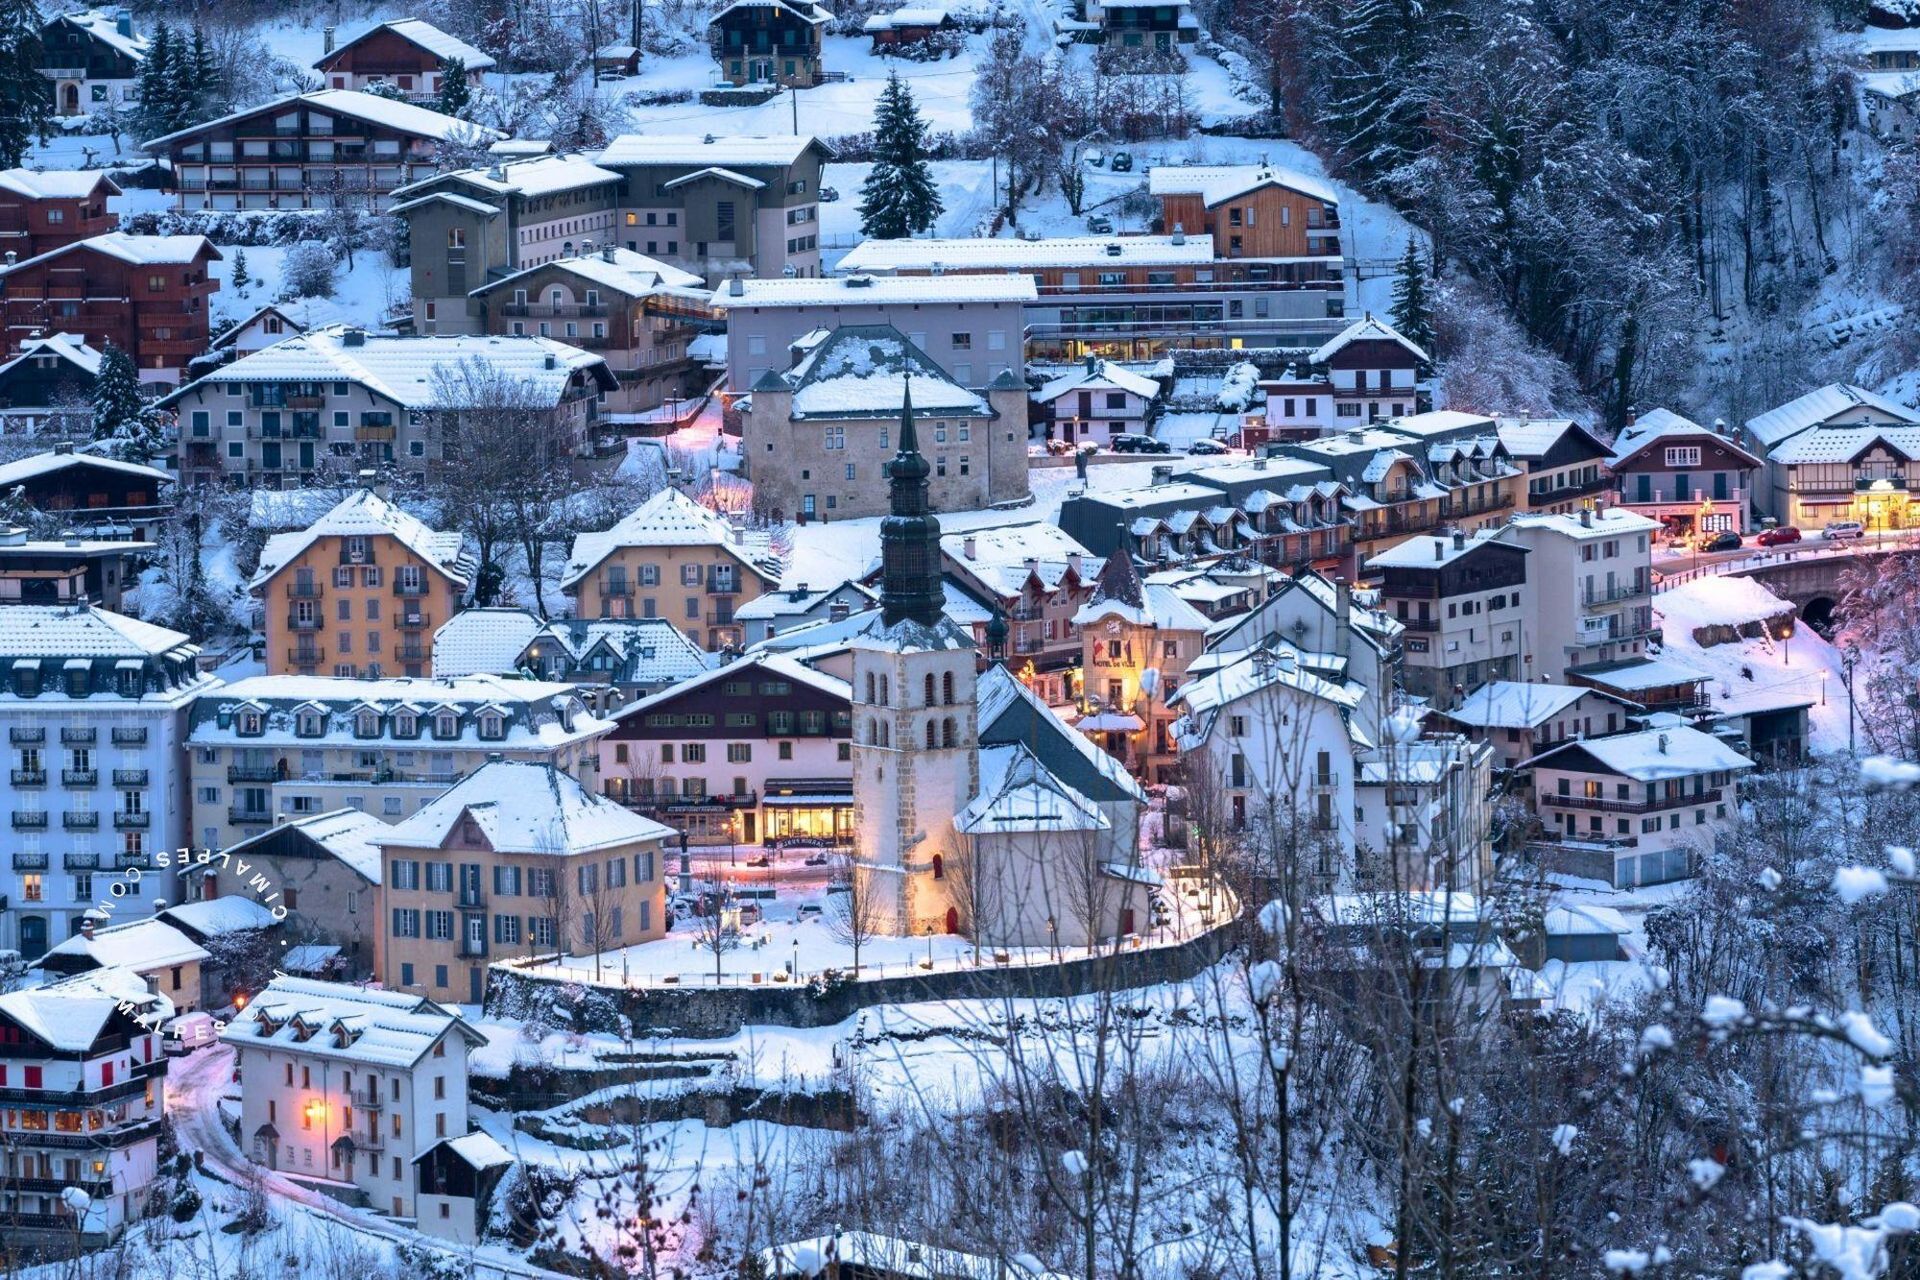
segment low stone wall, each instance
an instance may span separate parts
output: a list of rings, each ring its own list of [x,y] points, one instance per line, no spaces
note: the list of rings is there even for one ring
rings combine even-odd
[[[816,980],[797,986],[659,986],[643,988],[600,987],[530,973],[514,961],[492,965],[485,1007],[488,1016],[509,1019],[540,1017],[577,1031],[698,1038],[725,1038],[753,1025],[816,1027],[837,1024],[872,1006],[948,1000],[1058,999],[1104,990],[1137,988],[1187,979],[1219,960],[1231,946],[1237,921],[1230,921],[1177,945],[1067,958],[1054,965],[986,966],[862,980]]]

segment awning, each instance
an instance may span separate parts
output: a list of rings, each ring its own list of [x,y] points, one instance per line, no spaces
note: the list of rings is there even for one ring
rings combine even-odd
[[[36,658],[19,658],[14,661],[13,670],[38,670],[41,665],[41,660]]]
[[[143,671],[145,664],[142,659],[121,659],[115,663],[116,670],[129,671]]]
[[[1085,716],[1073,726],[1083,732],[1135,732],[1144,728],[1144,723],[1139,717],[1125,713],[1104,712]]]
[[[824,807],[831,806],[852,807],[853,797],[849,794],[795,794],[791,795],[766,795],[761,798],[763,806],[784,807]]]
[[[91,660],[83,658],[70,658],[64,663],[65,670],[91,670],[92,664]]]

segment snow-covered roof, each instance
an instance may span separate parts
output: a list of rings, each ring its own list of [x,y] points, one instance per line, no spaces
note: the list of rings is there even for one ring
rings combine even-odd
[[[709,19],[709,26],[736,10],[747,9],[780,9],[810,25],[819,26],[833,20],[834,14],[822,5],[810,0],[732,0],[715,11]]]
[[[788,167],[797,162],[810,146],[822,145],[810,135],[739,135],[646,133],[618,135],[594,159],[599,165],[658,166]]]
[[[723,166],[707,166],[672,179],[660,185],[668,191],[703,180],[713,179],[753,191],[762,190],[767,186],[766,182]]]
[[[1213,260],[1213,244],[1208,236],[1076,236],[1030,240],[1014,238],[866,239],[840,260],[839,269],[846,272],[926,271],[938,265],[967,270],[1031,271],[1048,268],[1165,265],[1210,265]]]
[[[1163,630],[1179,630],[1205,632],[1213,622],[1191,604],[1175,586],[1147,581],[1141,587],[1142,601],[1138,606],[1121,599],[1099,596],[1079,609],[1073,620],[1076,626],[1085,627],[1111,616],[1118,616],[1135,625]],[[1126,553],[1122,551],[1109,558],[1109,564],[1124,558]]]
[[[1497,425],[1497,435],[1512,456],[1526,458],[1542,457],[1569,431],[1581,429],[1570,419],[1500,419]]]
[[[933,1247],[916,1242],[864,1232],[844,1232],[834,1235],[793,1242],[760,1251],[761,1272],[773,1280],[816,1280],[825,1274],[840,1275],[842,1265],[855,1273],[915,1280],[1064,1280],[1059,1274],[1046,1271],[1023,1255],[1006,1260]]]
[[[840,326],[786,374],[776,375],[792,389],[791,418],[899,417],[903,411],[910,381],[913,406],[917,412],[988,417],[993,413],[983,398],[955,382],[943,369],[891,324]]]
[[[345,40],[313,65],[318,69],[328,69],[349,49],[383,30],[391,32],[440,59],[443,63],[458,60],[469,71],[490,69],[496,65],[494,59],[483,51],[423,20],[408,18],[380,23]]]
[[[1366,568],[1370,570],[1389,567],[1408,568],[1438,568],[1498,540],[1500,529],[1482,529],[1471,535],[1415,535],[1368,559]],[[1527,549],[1506,543],[1519,552]]]
[[[1531,512],[1511,516],[1510,527],[1516,530],[1541,530],[1576,541],[1598,540],[1636,534],[1651,534],[1661,527],[1660,522],[1622,507],[1612,507],[1588,514]]]
[[[211,958],[210,953],[175,926],[155,917],[97,929],[92,938],[76,933],[47,952],[45,957],[54,959],[53,969],[58,970],[63,959],[83,958],[100,967],[124,967],[138,973],[147,973],[159,968],[205,962]]]
[[[1293,651],[1284,647],[1276,651],[1263,648],[1249,649],[1236,661],[1200,679],[1189,681],[1181,686],[1168,702],[1183,707],[1195,716],[1204,716],[1225,706],[1271,689],[1285,688],[1329,702],[1347,711],[1359,705],[1364,693],[1355,687],[1337,684],[1307,670]]]
[[[737,621],[773,620],[805,616],[844,591],[850,598],[847,602],[852,608],[865,609],[878,603],[879,593],[854,579],[846,579],[827,588],[812,588],[805,585],[769,591],[735,608],[734,616]]]
[[[452,191],[434,190],[418,196],[393,203],[387,208],[390,214],[403,214],[436,202],[449,204],[459,209],[486,217],[498,216],[503,210],[499,207]]]
[[[198,652],[188,635],[104,609],[46,605],[10,604],[0,609],[0,655],[10,659],[43,657],[82,658],[143,658],[178,652],[184,655]]]
[[[488,282],[469,292],[471,296],[480,296],[506,288],[536,272],[558,270],[632,298],[644,298],[664,289],[704,289],[702,277],[659,260],[628,249],[608,247],[593,253],[555,259]]]
[[[1081,771],[1087,778],[1076,786],[1082,794],[1099,789],[1091,779],[1097,777],[1102,785],[1137,802],[1146,803],[1146,793],[1121,762],[1064,721],[1029,688],[1001,664],[994,664],[979,676],[976,685],[976,704],[980,741],[986,745],[1003,744],[1008,735],[1040,756],[1056,775]]]
[[[121,189],[104,170],[34,170],[22,168],[0,169],[0,190],[28,199],[84,199],[104,184],[112,196],[122,194]]]
[[[1314,351],[1309,358],[1311,364],[1324,364],[1345,347],[1357,341],[1374,340],[1393,342],[1406,348],[1417,360],[1425,361],[1430,358],[1424,350],[1407,339],[1389,324],[1377,319],[1369,313],[1360,320],[1350,325],[1334,338]]]
[[[1036,301],[1037,289],[1031,276],[967,274],[916,276],[875,276],[860,274],[839,276],[751,279],[733,280],[712,294],[712,304],[723,308],[802,308],[820,306],[883,306],[929,304],[1004,303],[1027,304]]]
[[[619,173],[601,167],[583,153],[543,154],[493,165],[438,173],[395,189],[393,196],[403,201],[420,193],[458,184],[495,196],[517,195],[529,199],[616,183],[622,180]]]
[[[134,266],[184,265],[194,262],[204,253],[219,261],[223,255],[205,237],[198,235],[136,235],[118,231],[113,231],[72,242],[0,269],[0,278],[33,265],[43,263],[64,255],[89,251],[98,252]]]
[[[400,677],[367,679],[290,675],[257,676],[235,681],[197,700],[191,713],[189,739],[195,743],[303,749],[331,743],[372,742],[417,744],[419,749],[549,750],[592,739],[610,728],[612,722],[589,714],[572,684],[479,674],[450,679]],[[302,706],[320,707],[327,718],[318,737],[300,735],[295,711]],[[458,737],[435,738],[430,721],[434,710],[445,707],[459,713]],[[492,706],[504,712],[503,737],[481,738],[477,722],[479,710]],[[370,740],[355,732],[355,710],[370,706],[382,715],[379,736]],[[238,731],[235,714],[247,706],[265,711],[262,734],[242,736]],[[393,733],[394,714],[409,710],[423,722],[419,737],[403,739]]]
[[[851,688],[847,682],[810,667],[791,657],[772,653],[754,653],[734,662],[702,672],[625,706],[613,715],[616,721],[627,720],[717,681],[749,679],[761,674],[806,686],[836,700],[850,700]]]
[[[283,110],[298,103],[323,113],[338,115],[434,141],[474,140],[479,142],[504,138],[502,131],[480,126],[413,103],[355,90],[329,89],[290,95],[250,107],[155,138],[141,144],[149,149],[171,143],[238,121]]]
[[[883,31],[901,28],[938,27],[947,23],[950,17],[949,10],[939,7],[914,7],[873,14],[864,21],[862,29],[867,32]]]
[[[486,1039],[454,1011],[423,996],[278,975],[220,1033],[221,1040],[244,1052],[250,1046],[375,1066],[402,1068],[413,1066],[447,1035],[459,1035],[475,1046]]]
[[[1831,462],[1850,462],[1878,444],[1906,459],[1920,458],[1920,424],[1905,426],[1859,424],[1855,425],[1822,427],[1792,436],[1769,452],[1768,461],[1789,464]]]
[[[414,1164],[429,1158],[433,1150],[443,1146],[472,1168],[482,1170],[513,1163],[516,1157],[484,1130],[476,1130],[458,1137],[443,1139],[414,1158]]]
[[[0,365],[0,373],[4,373],[25,361],[41,356],[52,356],[70,364],[89,376],[97,376],[103,356],[101,352],[86,343],[80,335],[62,332],[27,338],[22,341],[19,354]]]
[[[1329,204],[1339,204],[1338,192],[1325,181],[1284,167],[1268,164],[1242,164],[1238,165],[1158,165],[1149,170],[1148,187],[1150,195],[1199,195],[1209,207],[1268,185],[1277,185]]]
[[[1490,416],[1456,410],[1434,410],[1426,412],[1401,416],[1380,424],[1384,431],[1430,440],[1466,432],[1483,433],[1490,436],[1497,435],[1496,420]]]
[[[210,938],[233,933],[269,928],[278,923],[274,913],[250,894],[241,893],[183,903],[166,909],[161,914],[163,918],[203,938]]]
[[[439,532],[370,490],[356,490],[326,514],[303,531],[278,534],[269,539],[261,553],[259,565],[249,582],[249,589],[257,592],[323,537],[391,538],[462,590],[469,584],[475,567],[474,556],[465,550],[465,536],[459,531]]]
[[[275,833],[287,830],[297,831],[373,885],[381,884],[382,864],[380,851],[373,837],[389,828],[387,824],[377,817],[358,809],[342,808],[322,813],[290,819],[281,825],[229,847],[228,853],[234,854],[275,838]]]
[[[1602,934],[1625,936],[1633,932],[1632,927],[1623,914],[1614,908],[1586,903],[1561,903],[1549,907],[1543,914],[1543,932],[1549,936],[1560,936]]]
[[[129,969],[108,966],[44,985],[0,994],[0,1012],[57,1052],[75,1054],[90,1050],[117,1011],[124,1007],[156,1028],[174,1009],[167,997],[151,993],[144,978]]]
[[[726,520],[680,491],[669,487],[658,492],[608,530],[577,534],[559,584],[564,589],[580,581],[616,550],[629,547],[710,546],[729,555],[771,586],[778,578],[747,555],[736,532]]]
[[[1014,832],[1085,832],[1110,830],[1112,824],[1091,801],[1055,776],[1022,744],[981,747],[978,753],[980,784],[979,792],[951,821],[961,834],[983,836]]]
[[[1855,80],[1864,92],[1892,100],[1906,99],[1920,93],[1920,71],[1908,70],[1882,70],[1878,71],[1860,71],[1855,73]]]
[[[151,46],[150,38],[144,35],[120,32],[117,11],[108,9],[93,9],[61,15],[56,21],[63,20],[81,28],[103,43],[137,62],[144,61]]]
[[[1589,664],[1569,670],[1609,689],[1632,693],[1701,682],[1708,678],[1707,674],[1670,658],[1639,658],[1599,664]]]
[[[1656,442],[1664,440],[1709,437],[1728,451],[1750,459],[1757,466],[1762,460],[1748,451],[1743,445],[1717,431],[1664,408],[1655,408],[1639,415],[1618,434],[1607,462],[1610,467],[1619,467],[1630,458]]]
[[[588,792],[575,777],[548,764],[492,760],[398,824],[374,834],[374,842],[384,848],[440,848],[463,817],[470,818],[494,852],[563,856],[612,849],[636,842],[666,840],[676,835],[672,828],[636,813],[611,799]]]
[[[1856,409],[1863,409],[1897,423],[1920,423],[1920,412],[1859,386],[1835,383],[1815,389],[1781,406],[1747,420],[1745,426],[1749,434],[1768,451],[1792,436]]]
[[[1525,761],[1524,767],[1551,766],[1562,757],[1584,751],[1611,773],[1645,782],[1716,772],[1745,770],[1754,763],[1716,737],[1689,726],[1677,725],[1562,743]],[[1563,759],[1559,767],[1574,767]]]
[[[1583,697],[1591,696],[1629,707],[1635,706],[1602,691],[1587,687],[1548,683],[1532,683],[1513,681],[1492,681],[1466,695],[1456,707],[1446,713],[1447,718],[1460,724],[1486,729],[1513,728],[1537,728],[1574,705]]]
[[[209,348],[216,349],[229,345],[251,326],[268,315],[278,316],[297,334],[332,325],[349,323],[351,317],[345,309],[330,299],[315,297],[301,297],[263,304],[246,317],[228,327],[212,340]]]
[[[1150,401],[1160,394],[1160,384],[1155,380],[1133,372],[1110,360],[1099,359],[1090,361],[1092,367],[1083,364],[1043,385],[1034,398],[1044,403],[1075,391],[1096,388],[1115,388]]]
[[[610,618],[557,619],[548,623],[531,638],[522,656],[530,662],[550,647],[566,652],[574,661],[583,661],[601,647],[621,664],[608,672],[615,682],[649,685],[681,680],[706,672],[713,664],[715,656],[701,649],[667,618]]]
[[[546,624],[530,611],[517,607],[472,608],[456,613],[435,631],[432,649],[432,672],[437,677],[452,677],[482,673],[505,674],[515,671],[522,653]]]
[[[485,335],[402,336],[331,326],[293,337],[215,369],[165,398],[162,404],[172,404],[191,391],[214,384],[350,381],[411,410],[459,409],[465,370],[477,369],[511,379],[544,403],[559,404],[577,372],[585,372],[609,390],[615,383],[603,357],[546,337]]]

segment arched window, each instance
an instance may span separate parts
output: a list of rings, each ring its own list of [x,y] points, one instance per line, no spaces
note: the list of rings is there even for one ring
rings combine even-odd
[[[932,749],[936,747],[936,724],[930,719],[925,726],[925,748]]]
[[[890,705],[890,699],[889,678],[883,673],[879,681],[879,705]]]
[[[944,878],[944,863],[942,855],[936,854],[932,858],[932,875],[935,880],[939,880]]]
[[[942,700],[944,705],[954,705],[954,677],[952,672],[945,672],[942,677]]]
[[[866,695],[866,701],[870,704],[875,703],[876,679],[874,672],[867,672],[865,681]]]
[[[930,672],[925,675],[924,682],[924,704],[930,706],[935,704],[935,676]]]
[[[879,724],[879,745],[883,747],[890,747],[890,729],[889,724],[883,720]]]
[[[942,723],[942,745],[947,748],[953,748],[956,744],[956,724],[954,718],[948,717]]]

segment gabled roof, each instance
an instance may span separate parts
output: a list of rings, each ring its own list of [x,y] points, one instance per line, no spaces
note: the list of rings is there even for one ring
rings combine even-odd
[[[665,189],[672,190],[702,180],[713,179],[754,191],[764,189],[767,184],[763,181],[722,166],[707,166],[672,179],[662,185]]]
[[[978,753],[980,789],[970,803],[952,817],[953,826],[963,834],[981,836],[1020,832],[1087,832],[1111,830],[1111,822],[1085,797],[1050,772],[1026,746],[1017,743],[982,747]]]
[[[313,64],[317,69],[328,70],[350,49],[381,31],[388,31],[440,59],[444,63],[458,59],[468,71],[491,69],[496,65],[495,60],[483,51],[423,20],[408,18],[380,23],[347,39]]]
[[[37,657],[82,658],[143,658],[178,652],[183,655],[199,652],[188,635],[104,609],[46,605],[10,604],[0,609],[0,654],[13,659]]]
[[[1497,428],[1498,436],[1512,457],[1527,459],[1543,457],[1571,433],[1585,440],[1593,456],[1603,458],[1609,453],[1608,447],[1589,431],[1569,419],[1500,419]]]
[[[490,281],[471,291],[469,296],[479,297],[506,288],[514,287],[528,276],[542,271],[557,270],[632,298],[644,298],[664,289],[697,290],[701,300],[707,296],[702,277],[632,250],[610,247],[593,253],[554,259]]]
[[[1835,383],[1815,389],[1783,405],[1748,420],[1745,425],[1747,432],[1765,449],[1770,450],[1793,435],[1819,425],[1851,410],[1863,408],[1897,423],[1920,423],[1920,413],[1907,406],[1859,386]]]
[[[160,968],[204,962],[212,958],[210,953],[179,929],[157,918],[149,918],[96,929],[93,938],[77,933],[48,951],[41,961],[42,966],[58,971],[65,965],[79,964],[102,968],[123,967],[138,973],[147,973]]]
[[[525,608],[500,606],[465,609],[453,615],[435,631],[432,649],[432,672],[438,678],[484,673],[505,674],[515,670],[528,644],[547,624]]]
[[[351,808],[343,808],[291,819],[262,833],[229,846],[227,853],[237,854],[266,842],[284,838],[286,832],[294,832],[346,866],[370,884],[379,885],[382,880],[381,853],[373,837],[388,829],[388,825],[376,816]]]
[[[1492,681],[1467,694],[1457,706],[1444,714],[1448,719],[1463,725],[1487,729],[1512,728],[1536,728],[1562,713],[1584,697],[1596,697],[1632,710],[1639,710],[1638,704],[1594,688],[1561,684],[1508,681]]]
[[[1422,569],[1440,568],[1467,555],[1492,545],[1498,545],[1525,555],[1527,548],[1498,540],[1501,530],[1493,528],[1481,530],[1469,536],[1455,536],[1443,534],[1413,536],[1372,557],[1365,566],[1367,570],[1390,567]]]
[[[50,20],[49,25],[59,22],[67,22],[82,29],[96,39],[137,62],[144,61],[151,46],[150,38],[144,35],[120,32],[118,25],[118,15],[114,10],[94,9],[60,15]]]
[[[821,26],[833,19],[834,15],[822,5],[806,0],[732,0],[713,14],[709,21],[709,27],[729,14],[739,10],[766,9],[780,9],[812,26]]]
[[[1730,452],[1748,460],[1755,466],[1762,465],[1763,459],[1730,436],[1663,408],[1656,408],[1639,415],[1618,434],[1606,463],[1616,469],[1655,444],[1666,442],[1690,442],[1705,437]]]
[[[840,326],[787,373],[779,376],[792,391],[790,417],[796,418],[900,417],[911,379],[913,407],[918,412],[991,416],[992,410],[980,396],[956,383],[941,367],[891,324]]]
[[[563,856],[612,849],[636,842],[666,840],[675,834],[671,828],[636,813],[613,800],[588,792],[574,777],[547,764],[492,760],[401,822],[374,836],[374,843],[386,848],[440,848],[462,818],[471,818],[495,853]]]
[[[330,299],[315,297],[301,297],[265,303],[245,318],[228,327],[211,341],[210,348],[217,349],[230,345],[250,326],[270,314],[276,315],[286,322],[297,334],[328,326],[347,323],[351,318],[344,309]]]
[[[811,147],[827,148],[815,137],[807,135],[736,135],[647,133],[618,135],[594,159],[602,166],[663,166],[790,167]]]
[[[939,27],[948,24],[952,19],[948,9],[937,7],[912,7],[872,14],[863,23],[862,30],[868,33],[902,28]]]
[[[990,746],[1020,744],[1032,752],[1054,776],[1094,803],[1128,800],[1144,804],[1147,795],[1117,759],[1065,722],[1002,665],[995,664],[980,675],[976,685],[978,740],[983,750]]]
[[[465,549],[465,536],[457,531],[439,532],[369,490],[356,490],[304,531],[278,534],[268,540],[248,588],[257,592],[322,537],[391,537],[462,591],[470,584],[475,567],[474,556]]]
[[[809,687],[831,698],[842,700],[851,700],[851,687],[847,682],[817,670],[787,656],[765,652],[749,654],[733,662],[708,670],[627,705],[613,715],[616,722],[644,715],[689,693],[717,682],[750,679],[762,674]]]
[[[135,266],[185,265],[196,261],[204,255],[213,260],[223,260],[223,255],[202,235],[135,235],[117,230],[66,244],[0,269],[0,277],[74,253],[97,252]]]
[[[1377,319],[1370,314],[1348,326],[1334,338],[1314,351],[1308,358],[1311,364],[1324,364],[1345,347],[1357,341],[1388,341],[1402,346],[1419,361],[1427,361],[1431,359],[1426,351],[1407,339],[1389,324]]]
[[[454,192],[443,190],[435,190],[420,196],[392,203],[387,210],[391,214],[402,214],[435,203],[445,203],[461,210],[490,218],[498,215],[503,211],[500,207]]]
[[[1211,207],[1266,186],[1279,186],[1330,204],[1339,203],[1338,192],[1326,181],[1283,167],[1264,163],[1236,165],[1157,165],[1149,171],[1149,193],[1155,196],[1188,194],[1201,196],[1207,206]]]
[[[1844,426],[1823,427],[1796,434],[1769,452],[1768,460],[1775,463],[1851,462],[1878,445],[1907,460],[1920,458],[1920,425],[1898,426],[1879,424],[1856,424]]]
[[[486,1039],[456,1012],[423,996],[278,975],[220,1032],[221,1041],[240,1048],[253,1047],[385,1067],[411,1068],[447,1036],[457,1036],[473,1047]],[[317,1028],[302,1040],[299,1027]]]
[[[414,1157],[413,1163],[417,1164],[431,1157],[434,1152],[443,1148],[475,1170],[481,1171],[513,1163],[516,1157],[484,1130],[476,1130],[459,1137],[442,1139]]]
[[[671,486],[661,490],[608,530],[577,534],[559,584],[563,590],[579,582],[611,554],[625,547],[708,546],[724,552],[772,587],[779,578],[747,555],[735,532],[725,519]]]
[[[11,168],[0,172],[0,190],[28,199],[84,199],[104,184],[109,195],[120,195],[123,191],[104,170],[33,170],[22,168]]]
[[[1098,387],[1113,387],[1150,401],[1158,397],[1162,386],[1156,380],[1133,372],[1109,360],[1091,359],[1085,364],[1077,365],[1070,371],[1045,383],[1033,397],[1039,401],[1049,402],[1077,390]]]
[[[289,95],[249,107],[149,140],[141,145],[148,149],[178,141],[230,123],[279,111],[298,104],[433,141],[468,139],[482,142],[504,138],[502,131],[479,126],[422,106],[360,91],[330,89]]]
[[[437,173],[395,189],[393,195],[400,200],[430,190],[443,190],[452,185],[466,186],[492,197],[517,196],[530,199],[621,182],[621,174],[601,167],[583,153],[541,154],[486,166]]]
[[[90,1050],[123,1007],[155,1028],[174,1010],[167,997],[151,993],[144,979],[129,969],[111,967],[98,969],[38,987],[0,994],[0,1013],[57,1052],[79,1054]]]
[[[1523,769],[1546,765],[1578,769],[1577,756],[1586,755],[1610,772],[1645,783],[1705,773],[1746,770],[1754,763],[1716,737],[1689,726],[1677,725],[1562,743],[1523,762]]]
[[[250,894],[234,893],[219,897],[201,899],[165,908],[159,917],[184,932],[188,937],[202,942],[225,935],[272,928],[279,922],[270,909]]]
[[[69,365],[87,376],[97,376],[103,356],[101,352],[90,346],[78,335],[62,332],[27,339],[22,342],[20,353],[0,366],[0,375],[25,362],[41,356],[52,356]]]

